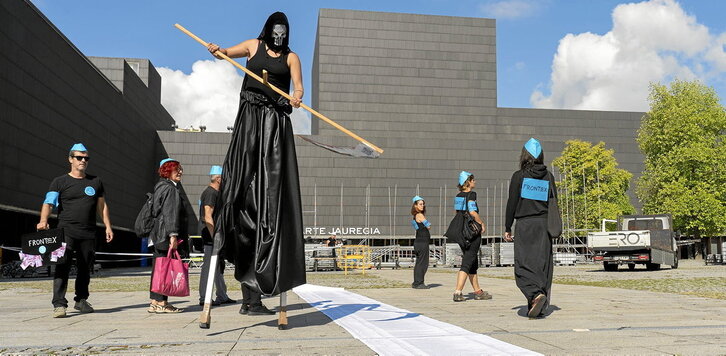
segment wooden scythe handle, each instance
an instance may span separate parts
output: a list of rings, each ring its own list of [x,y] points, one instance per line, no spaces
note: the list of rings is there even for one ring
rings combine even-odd
[[[384,152],[383,150],[352,132],[308,106],[302,103],[300,106],[344,133],[366,145],[372,149],[380,153]],[[215,54],[226,60],[238,68],[244,71],[248,75],[258,81],[271,88],[271,89],[289,100],[293,100],[291,96],[268,82],[234,60],[217,50]],[[192,33],[179,24],[175,24],[174,26],[206,47],[208,43]]]

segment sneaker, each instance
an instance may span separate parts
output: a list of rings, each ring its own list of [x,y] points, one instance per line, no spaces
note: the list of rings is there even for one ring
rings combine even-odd
[[[62,318],[66,317],[66,307],[55,307],[53,311],[53,318]]]
[[[88,303],[86,299],[80,299],[82,300],[76,302],[74,306],[74,309],[78,310],[82,313],[93,313],[94,311],[90,303]]]
[[[246,303],[243,303],[239,311],[239,313],[244,315],[248,314],[250,307],[250,305]]]
[[[269,309],[264,305],[262,304],[258,305],[254,305],[256,306],[250,305],[247,315],[274,315],[275,313],[276,312]]]
[[[429,289],[430,287],[422,283],[423,284],[413,285],[412,288],[415,289]]]
[[[462,293],[454,293],[453,296],[453,300],[454,302],[458,302],[465,301],[465,298]]]
[[[228,299],[219,302],[217,303],[224,304],[235,304],[237,301],[233,299],[229,298],[226,298]]]
[[[543,307],[546,302],[547,298],[544,294],[540,293],[532,300],[532,305],[528,312],[528,317],[530,318],[534,318],[538,316],[542,310]]]
[[[480,289],[480,290],[474,293],[474,299],[477,300],[487,300],[492,299],[492,296],[487,292]]]

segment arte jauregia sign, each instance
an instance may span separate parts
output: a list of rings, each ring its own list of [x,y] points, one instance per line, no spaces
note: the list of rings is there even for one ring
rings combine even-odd
[[[381,233],[379,227],[305,227],[305,235],[380,235]]]

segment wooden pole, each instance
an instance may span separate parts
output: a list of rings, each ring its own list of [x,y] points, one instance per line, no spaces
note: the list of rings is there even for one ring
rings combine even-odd
[[[346,134],[371,148],[381,154],[384,152],[383,150],[340,125],[305,104],[301,103],[300,106],[314,115]],[[262,83],[289,100],[293,99],[291,96],[273,85],[267,82],[266,77],[262,78],[221,52],[217,50],[214,54],[219,56],[245,72],[246,74]],[[206,47],[209,44],[189,31],[179,24],[175,24],[174,26]]]

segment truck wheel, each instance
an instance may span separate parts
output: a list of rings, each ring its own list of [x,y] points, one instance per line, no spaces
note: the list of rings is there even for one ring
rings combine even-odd
[[[650,271],[659,270],[660,268],[660,264],[654,263],[648,263],[650,262],[646,263],[646,269]]]
[[[617,263],[610,263],[604,262],[604,267],[605,271],[617,271],[619,266],[618,265]]]
[[[631,271],[633,271],[635,268],[635,264],[633,263],[629,263],[628,265],[628,269]]]

